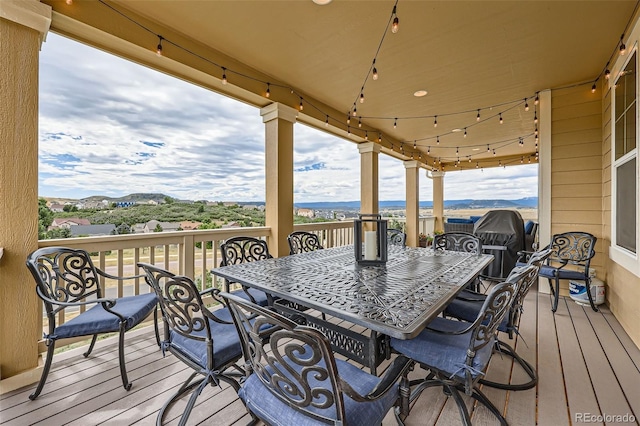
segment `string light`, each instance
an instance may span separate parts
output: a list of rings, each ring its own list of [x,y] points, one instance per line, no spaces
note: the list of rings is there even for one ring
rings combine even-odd
[[[456,147],[456,154],[458,157],[459,153],[459,147]]]
[[[595,81],[592,86],[591,91],[593,93],[595,93],[597,88],[596,83]]]
[[[347,134],[350,135],[351,135],[350,126],[347,126]]]
[[[394,123],[393,126],[395,130],[397,127],[397,118],[394,119]]]
[[[156,54],[159,56],[162,56],[163,47],[162,45],[162,41],[164,38],[160,35],[158,35],[159,41],[159,42],[157,46]],[[68,0],[67,4],[71,4],[72,0],[69,2]]]
[[[368,140],[368,131],[365,131],[365,140]]]
[[[496,156],[496,151],[497,150],[493,149],[493,156]]]
[[[329,125],[329,116],[327,115],[326,114],[325,127],[328,127]]]
[[[440,143],[439,136],[437,136],[437,139],[436,142],[438,146]]]
[[[529,106],[526,98],[524,99],[525,103],[524,107],[525,111],[529,112],[527,111],[529,111]]]
[[[378,142],[382,142],[382,137],[381,133],[378,133]]]
[[[465,126],[464,130],[464,134],[463,137],[466,138],[467,136],[467,129]]]
[[[357,116],[357,110],[355,106],[355,104],[352,112],[352,116],[355,117]]]
[[[364,103],[364,94],[362,91],[360,94],[360,103]]]
[[[430,154],[430,146],[428,146],[427,153],[429,156]]]
[[[350,124],[350,119],[351,121],[350,115],[351,114],[347,113],[347,118],[346,123],[349,124]]]
[[[268,98],[270,98],[270,83],[267,83],[267,87],[265,95]]]
[[[222,84],[225,85],[228,83],[226,73],[226,68],[224,67],[222,67],[223,74],[222,75]]]
[[[378,80],[378,72],[376,67],[375,66],[376,60],[374,57],[373,61],[372,78],[374,80]]]
[[[538,122],[537,111],[534,111],[534,124],[537,124]]]
[[[523,164],[524,162],[524,156],[522,156],[521,159],[520,163]]]
[[[502,113],[499,113],[499,123],[502,124],[503,124],[503,122]]]
[[[468,156],[468,162],[471,163],[471,156]]]
[[[413,147],[414,151],[417,147],[416,142],[414,139]]]
[[[299,111],[302,111],[304,108],[303,103],[303,99],[304,98],[300,97],[299,107]]]
[[[396,10],[396,5],[394,5],[393,9],[392,14],[394,17],[392,24],[392,33],[397,33],[399,29],[399,18],[397,17]]]
[[[621,56],[623,56],[624,55],[626,51],[626,47],[623,40],[624,38],[624,34],[622,34],[621,37],[620,42],[620,46],[619,51]]]
[[[361,128],[362,126],[361,117],[359,117],[358,120],[358,127]]]
[[[73,4],[73,0],[66,0],[66,4],[68,5],[72,5]]]
[[[534,105],[538,105],[539,103],[539,96],[538,92],[536,92],[536,96],[534,101]]]
[[[480,120],[480,109],[478,109],[477,112],[476,121],[479,122]]]
[[[437,128],[438,123],[437,120],[437,116],[434,116],[434,125],[433,123],[434,128]]]
[[[479,167],[479,162],[476,162],[476,169],[480,168]]]
[[[490,152],[490,147],[488,143],[487,146],[487,152]]]

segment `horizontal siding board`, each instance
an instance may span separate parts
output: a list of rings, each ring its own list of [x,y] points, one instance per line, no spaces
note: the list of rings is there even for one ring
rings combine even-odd
[[[585,116],[571,119],[567,119],[556,121],[552,119],[552,135],[565,133],[569,132],[580,131],[587,129],[596,129],[601,130],[602,125],[601,114],[595,114],[593,115]]]
[[[602,212],[598,210],[596,211],[560,211],[554,212],[554,222],[559,224],[563,223],[567,224],[568,223],[579,225],[600,225],[602,221]]]
[[[590,170],[601,170],[602,166],[602,157],[598,156],[592,156],[590,157],[582,157],[579,159],[571,159],[567,158],[557,159],[552,160],[552,171],[567,171]]]
[[[551,179],[553,183],[553,186],[562,185],[571,185],[594,184],[602,184],[602,175],[600,169],[595,169],[591,170],[585,169],[581,170],[569,171],[556,171],[552,172]],[[602,192],[599,190],[598,194]]]
[[[602,207],[602,199],[599,197],[588,197],[572,199],[564,197],[558,197],[556,198],[552,198],[551,203],[552,210],[556,211],[559,210],[570,212],[568,211],[600,211]]]
[[[602,151],[602,146],[601,142],[593,142],[591,143],[583,143],[567,146],[552,147],[552,159],[569,158],[576,158],[587,157],[597,155],[601,155]]]
[[[552,116],[554,121],[578,118],[586,116],[599,116],[602,112],[602,106],[600,100],[590,102],[577,104],[573,104],[554,108],[552,102]]]
[[[589,197],[600,196],[602,189],[602,185],[598,183],[592,184],[585,184],[577,185],[573,184],[559,185],[552,185],[551,192],[552,198],[557,197],[565,197],[572,198]],[[552,214],[556,212],[552,212]]]
[[[584,143],[601,143],[602,137],[602,129],[585,129],[567,133],[555,134],[552,135],[552,147],[571,145],[580,145]]]

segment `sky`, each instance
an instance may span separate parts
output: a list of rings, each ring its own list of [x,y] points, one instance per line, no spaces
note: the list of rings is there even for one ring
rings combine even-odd
[[[133,193],[162,193],[178,199],[221,201],[265,201],[264,128],[259,109],[87,46],[50,32],[42,48],[40,60],[39,196],[78,199],[94,195],[117,197]],[[294,125],[294,202],[343,201],[360,200],[360,160],[356,144],[299,123]],[[447,172],[445,176],[445,199],[515,199],[537,196],[537,164],[491,169]],[[379,155],[379,200],[405,200],[405,170],[401,161],[385,155]],[[432,184],[423,171],[420,176],[420,201],[432,201]]]

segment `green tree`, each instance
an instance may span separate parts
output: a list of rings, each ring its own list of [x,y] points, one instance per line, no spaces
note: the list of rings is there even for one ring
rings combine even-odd
[[[160,224],[157,224],[153,231],[154,232],[162,232],[163,230],[163,229]]]
[[[205,211],[205,206],[202,204],[200,204],[197,209],[196,213],[204,213]]]
[[[54,216],[53,212],[47,207],[45,199],[39,197],[38,204],[38,238],[43,239],[47,238],[46,234],[48,228],[51,224],[53,220]]]
[[[69,204],[67,204],[63,206],[63,211],[66,212],[77,212],[78,210],[77,206]]]
[[[165,196],[164,198],[164,202],[167,204],[173,204],[175,202],[174,198],[173,198],[169,196]]]
[[[132,233],[132,229],[131,228],[128,224],[123,222],[115,229],[115,234],[119,235],[130,234]]]
[[[46,238],[48,239],[52,239],[69,238],[72,236],[69,228],[55,228],[53,229],[52,229],[46,233]]]

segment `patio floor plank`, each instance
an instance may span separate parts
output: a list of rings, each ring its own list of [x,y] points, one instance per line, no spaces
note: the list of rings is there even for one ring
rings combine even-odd
[[[518,353],[537,367],[539,378],[538,387],[527,391],[507,392],[484,387],[483,391],[504,412],[511,425],[558,425],[575,423],[575,412],[633,415],[637,420],[640,409],[640,352],[605,306],[598,313],[576,305],[569,299],[561,298],[557,314],[551,314],[549,295],[539,294],[533,289],[526,301],[519,336],[510,341],[505,334],[500,337],[516,348]],[[81,350],[76,349],[55,357],[52,371],[41,396],[35,401],[27,400],[35,385],[0,396],[0,425],[58,424],[83,425],[155,425],[158,410],[192,371],[169,353],[164,358],[154,341],[152,328],[130,332],[127,337],[127,369],[134,386],[128,393],[122,389],[117,362],[117,347],[114,339],[99,341],[89,359],[82,358]],[[250,423],[251,418],[231,387],[223,382],[220,387],[208,386],[199,397],[188,424],[244,425]],[[454,401],[443,394],[441,388],[431,388],[424,391],[414,404],[410,415],[406,420],[407,425],[460,425],[460,417]],[[509,357],[495,354],[486,375],[488,379],[520,382],[528,378]],[[472,400],[464,396],[471,409],[473,425],[495,425],[497,421],[482,407],[474,407]],[[167,413],[167,424],[176,424],[186,403],[185,397]],[[425,377],[425,372],[417,366],[410,374],[411,378]],[[384,426],[397,424],[392,412],[383,421]],[[378,370],[381,375],[392,361],[384,361]],[[329,318],[330,322],[349,325],[340,319]],[[351,330],[363,331],[352,325]]]

